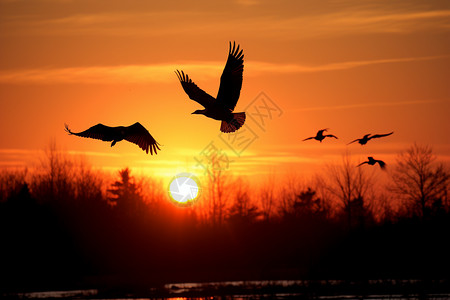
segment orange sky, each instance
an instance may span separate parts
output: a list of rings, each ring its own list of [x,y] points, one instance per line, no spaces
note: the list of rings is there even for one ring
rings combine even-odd
[[[0,167],[29,165],[53,138],[63,150],[75,155],[85,155],[94,166],[114,170],[128,166],[139,172],[168,177],[184,172],[203,173],[195,161],[211,143],[232,161],[228,169],[239,175],[284,174],[292,172],[309,174],[329,163],[339,163],[341,155],[348,150],[358,162],[370,155],[394,164],[396,154],[415,142],[431,145],[441,160],[450,161],[450,83],[450,1],[376,1],[346,0],[270,1],[249,0],[227,1],[134,1],[40,0],[34,1],[0,0]],[[272,118],[265,118],[263,127],[257,119],[247,118],[246,146],[233,152],[220,134],[219,122],[190,113],[202,107],[187,97],[173,71],[181,68],[204,90],[215,96],[218,89],[219,79],[227,58],[228,42],[234,40],[244,49],[244,82],[236,111],[251,110],[261,103],[261,97],[274,105]],[[64,122],[74,131],[81,131],[100,122],[109,126],[130,125],[137,121],[144,125],[163,147],[156,157],[147,155],[133,144],[121,142],[112,148],[106,142],[69,136],[64,131]],[[367,133],[384,133],[395,131],[393,136],[369,142],[365,147],[354,144],[346,146],[348,142]],[[340,139],[301,142],[321,128],[328,128]]]

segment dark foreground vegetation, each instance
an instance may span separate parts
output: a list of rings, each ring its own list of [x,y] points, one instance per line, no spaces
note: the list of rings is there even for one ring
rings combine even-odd
[[[165,191],[155,181],[134,179],[129,169],[121,170],[116,178],[109,181],[83,163],[75,163],[52,149],[40,168],[32,171],[5,171],[1,173],[0,224],[0,292],[93,288],[105,291],[148,291],[149,287],[161,287],[168,283],[249,280],[283,280],[290,279],[320,282],[339,279],[346,283],[355,282],[366,283],[370,280],[380,280],[385,283],[394,280],[418,280],[442,291],[450,278],[450,248],[449,244],[450,214],[447,199],[448,174],[441,165],[428,165],[427,182],[435,177],[441,180],[419,198],[408,197],[398,207],[376,208],[369,187],[375,185],[368,176],[344,161],[343,166],[329,170],[330,180],[319,179],[314,187],[288,188],[275,192],[267,189],[252,193],[244,184],[233,181],[232,188],[229,180],[218,170],[213,170],[202,196],[203,202],[189,208],[178,207],[169,201]],[[392,187],[393,195],[401,195],[401,178],[397,176],[398,184]]]

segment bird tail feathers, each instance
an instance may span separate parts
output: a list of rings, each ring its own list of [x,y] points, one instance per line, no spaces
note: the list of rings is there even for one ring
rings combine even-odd
[[[245,112],[240,112],[238,113],[233,113],[233,119],[230,120],[232,121],[226,122],[227,121],[222,121],[220,131],[226,133],[234,132],[235,131],[239,129],[244,124],[246,117],[246,116]]]

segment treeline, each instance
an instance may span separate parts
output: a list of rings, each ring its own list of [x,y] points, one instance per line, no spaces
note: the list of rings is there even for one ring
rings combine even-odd
[[[340,164],[326,168],[325,173],[306,183],[293,178],[287,179],[280,187],[269,181],[254,191],[247,182],[211,165],[199,202],[190,208],[178,207],[171,202],[161,182],[145,177],[135,177],[129,169],[120,170],[113,179],[92,169],[86,161],[73,159],[51,146],[35,170],[4,171],[0,173],[0,273],[3,290],[116,286],[147,286],[166,282],[252,279],[399,278],[448,278],[450,265],[448,238],[450,215],[447,194],[450,175],[444,165],[435,161],[430,147],[415,145],[400,155],[387,184],[377,182],[375,169],[357,168],[347,155]]]

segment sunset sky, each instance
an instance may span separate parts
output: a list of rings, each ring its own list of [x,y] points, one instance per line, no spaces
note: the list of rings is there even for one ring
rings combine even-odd
[[[230,160],[228,168],[234,174],[261,178],[274,174],[281,176],[289,173],[310,174],[330,163],[338,163],[347,150],[358,163],[371,156],[393,165],[397,153],[415,142],[433,147],[440,160],[450,162],[450,1],[333,0],[271,1],[249,0],[223,1],[182,1],[0,0],[0,167],[31,166],[52,140],[71,155],[84,155],[94,167],[115,171],[125,167],[154,176],[172,177],[181,172],[204,173],[199,163],[207,152],[214,148]],[[199,87],[216,97],[220,77],[227,58],[229,41],[236,41],[244,51],[244,80],[236,112],[247,110],[246,126],[240,130],[241,136],[220,135],[220,122],[190,113],[202,107],[187,97],[174,72],[177,68],[187,73]],[[148,155],[130,142],[120,142],[111,149],[110,143],[70,136],[64,130],[64,122],[76,133],[100,122],[110,126],[129,125],[139,121],[161,145],[161,151],[155,156]],[[347,143],[368,133],[386,133],[395,131],[392,136],[372,141],[365,146]],[[324,127],[340,139],[302,141]]]

